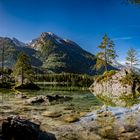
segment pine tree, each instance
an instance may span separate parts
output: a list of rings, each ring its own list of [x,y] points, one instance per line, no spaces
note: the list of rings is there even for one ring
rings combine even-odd
[[[5,50],[4,46],[5,48],[5,42],[3,40],[0,42],[1,54],[1,81],[3,84],[4,71],[4,60]]]
[[[112,64],[113,62],[116,58],[117,57],[115,49],[115,45],[113,41],[105,34],[102,39],[102,41],[100,45],[97,47],[101,50],[98,54],[97,52],[97,59],[95,67],[97,70],[101,68],[103,66],[104,66],[106,71],[107,71],[107,66],[108,64]]]
[[[25,83],[24,82],[24,79],[27,78],[27,79],[31,79],[33,71],[32,73],[32,69],[29,57],[24,53],[22,52],[20,53],[14,68],[13,71],[13,76],[16,77],[21,77],[21,84]]]
[[[131,48],[130,48],[127,53],[126,62],[127,65],[130,66],[131,69],[133,69],[134,65],[139,65],[139,62],[138,55],[135,49]]]
[[[1,79],[3,84],[3,80],[4,68],[4,46],[2,46],[2,53],[1,57],[2,55],[2,60],[1,65],[2,63],[1,68],[1,77],[2,75]]]
[[[115,45],[113,41],[111,40],[109,40],[109,42],[107,52],[107,60],[108,58],[107,62],[108,64],[112,64],[116,58],[117,56],[115,49]]]

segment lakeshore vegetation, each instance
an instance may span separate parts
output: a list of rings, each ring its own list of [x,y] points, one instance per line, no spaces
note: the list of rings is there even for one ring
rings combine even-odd
[[[104,77],[107,77],[115,73],[119,68],[114,66],[114,63],[118,61],[116,60],[118,56],[115,48],[115,44],[111,38],[106,34],[104,34],[104,35],[101,42],[98,47],[99,51],[96,55],[96,59],[94,59],[95,63],[92,69],[96,71],[94,74],[88,75],[90,74],[70,73],[66,72],[56,73],[51,73],[44,68],[32,66],[31,59],[29,55],[24,52],[20,52],[16,61],[15,65],[11,68],[4,67],[5,65],[5,55],[6,55],[4,47],[3,47],[1,63],[0,74],[0,87],[5,88],[10,88],[20,84],[22,84],[20,85],[32,83],[34,82],[38,84],[42,85],[46,83],[51,87],[50,85],[54,85],[52,87],[60,86],[60,87],[64,86],[65,87],[77,87],[75,88],[70,88],[73,89],[81,88],[85,87],[86,90],[93,83],[96,78],[98,78],[98,81],[107,79]],[[135,49],[134,48],[130,48],[127,53],[126,61],[126,65],[131,69],[136,69],[135,66],[139,65],[139,60],[138,55]],[[5,42],[2,42],[1,46],[3,46]],[[6,47],[10,47],[7,43]],[[122,68],[123,68],[127,66],[122,66]],[[9,52],[11,51],[9,48]]]

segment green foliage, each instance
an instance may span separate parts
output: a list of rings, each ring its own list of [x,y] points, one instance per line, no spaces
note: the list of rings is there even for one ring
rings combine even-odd
[[[127,85],[132,85],[133,83],[133,79],[132,75],[128,75],[124,77],[120,80],[123,84],[124,85],[129,84]]]
[[[94,81],[94,77],[92,76],[77,74],[67,73],[63,73],[61,74],[48,74],[42,75],[44,74],[38,75],[37,74],[35,78],[34,76],[35,80],[35,81],[40,82],[57,82],[59,86],[59,83],[63,83],[68,86],[72,86],[85,87],[89,87]]]
[[[101,50],[97,55],[97,59],[95,67],[98,71],[101,67],[105,67],[106,71],[107,70],[107,66],[108,64],[112,64],[112,63],[116,58],[117,57],[115,49],[115,45],[113,41],[105,34],[102,39],[102,41],[100,45],[97,47]]]
[[[38,85],[43,89],[49,91],[89,91],[89,88],[88,90],[89,87],[86,87],[82,86],[84,87],[80,86],[78,86],[74,85],[76,86],[64,85],[59,86],[61,85],[54,85],[42,86]]]
[[[106,66],[105,61],[101,59],[97,56],[96,65],[93,67],[97,70],[101,69],[101,68]]]
[[[105,71],[103,75],[101,75],[96,78],[96,82],[101,83],[101,82],[106,81],[115,74],[116,74],[117,71],[113,70],[109,70],[111,71]]]
[[[4,63],[5,67],[8,67],[13,68],[17,60],[19,53],[22,52],[26,53],[30,58],[32,66],[36,67],[39,69],[45,68],[48,73],[60,73],[64,72],[69,73],[88,74],[91,75],[95,74],[96,71],[93,68],[95,64],[96,58],[95,56],[89,53],[81,48],[75,43],[73,43],[65,41],[62,40],[62,43],[58,43],[57,40],[54,39],[48,35],[43,37],[38,38],[38,40],[33,48],[29,47],[22,47],[16,46],[13,41],[9,38],[0,38],[0,43],[3,39],[5,42],[6,43],[3,43],[8,45],[5,50],[5,55],[4,59],[5,59]],[[1,48],[0,50],[0,55],[2,51],[3,50]],[[0,62],[2,61],[0,56]]]
[[[15,77],[17,77],[21,76],[21,79],[23,85],[23,80],[26,78],[31,79],[32,73],[32,69],[29,57],[24,53],[22,52],[20,53],[14,68],[13,71],[12,75]]]
[[[78,46],[79,45],[69,43],[69,42],[62,41],[62,43],[59,43],[53,39],[46,36],[46,37],[38,41],[38,42],[35,47],[37,50],[37,55],[36,55],[43,63],[42,67],[46,69],[48,73],[63,73],[61,72],[70,73],[87,74],[91,75],[95,74],[95,70],[93,70],[94,64],[95,66],[95,60],[96,62],[95,56],[87,52]]]
[[[4,83],[0,83],[0,88],[9,89],[11,89],[12,86],[14,86],[14,84],[10,82],[2,82]]]
[[[112,98],[110,98],[106,96],[101,95],[97,95],[97,99],[98,98],[106,105],[112,106],[116,106],[116,105],[113,101],[112,103]]]
[[[2,73],[2,71],[4,75],[7,74],[5,75],[10,75],[12,73],[12,69],[8,68],[5,68],[3,71],[1,67],[0,70],[0,76]]]
[[[113,70],[109,70],[111,71],[105,71],[103,75],[107,77],[110,77],[114,75],[114,73],[115,75],[117,71]]]
[[[43,60],[41,61],[45,61],[45,58],[46,60],[50,52],[49,51],[50,49],[48,48],[53,48],[54,44],[53,41],[49,40],[48,40],[45,42],[41,43],[37,53],[37,56]]]
[[[119,99],[124,102],[125,102],[126,105],[124,106],[133,106],[135,104],[139,104],[140,102],[140,98],[139,100],[140,93],[136,93],[134,96],[134,94],[130,95],[122,95]]]
[[[130,48],[127,53],[126,62],[126,64],[130,66],[131,68],[131,70],[134,66],[135,65],[139,65],[139,62],[138,55],[135,49],[131,48]]]
[[[138,80],[138,78],[139,76],[133,73],[130,73],[128,74],[120,80],[122,83],[122,84],[127,85],[125,84],[132,85],[133,85],[134,81]]]

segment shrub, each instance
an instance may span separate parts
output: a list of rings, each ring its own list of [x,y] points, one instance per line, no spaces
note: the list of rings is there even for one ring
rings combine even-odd
[[[128,74],[120,80],[124,86],[125,85],[128,84],[129,85],[133,85],[133,82],[136,80],[138,80],[137,76],[132,73],[130,73]]]
[[[113,76],[115,74],[116,74],[117,71],[113,70],[109,70],[111,71],[105,71],[103,75],[101,75],[96,78],[96,82],[101,82],[109,80],[107,79]]]

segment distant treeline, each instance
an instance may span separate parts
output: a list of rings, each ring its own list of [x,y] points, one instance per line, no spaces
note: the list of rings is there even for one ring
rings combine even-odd
[[[67,84],[69,86],[77,86],[84,87],[88,87],[93,83],[94,79],[94,77],[93,76],[78,74],[67,73],[64,73],[60,74],[43,74],[35,75],[34,80],[34,81],[39,82],[54,82]]]

